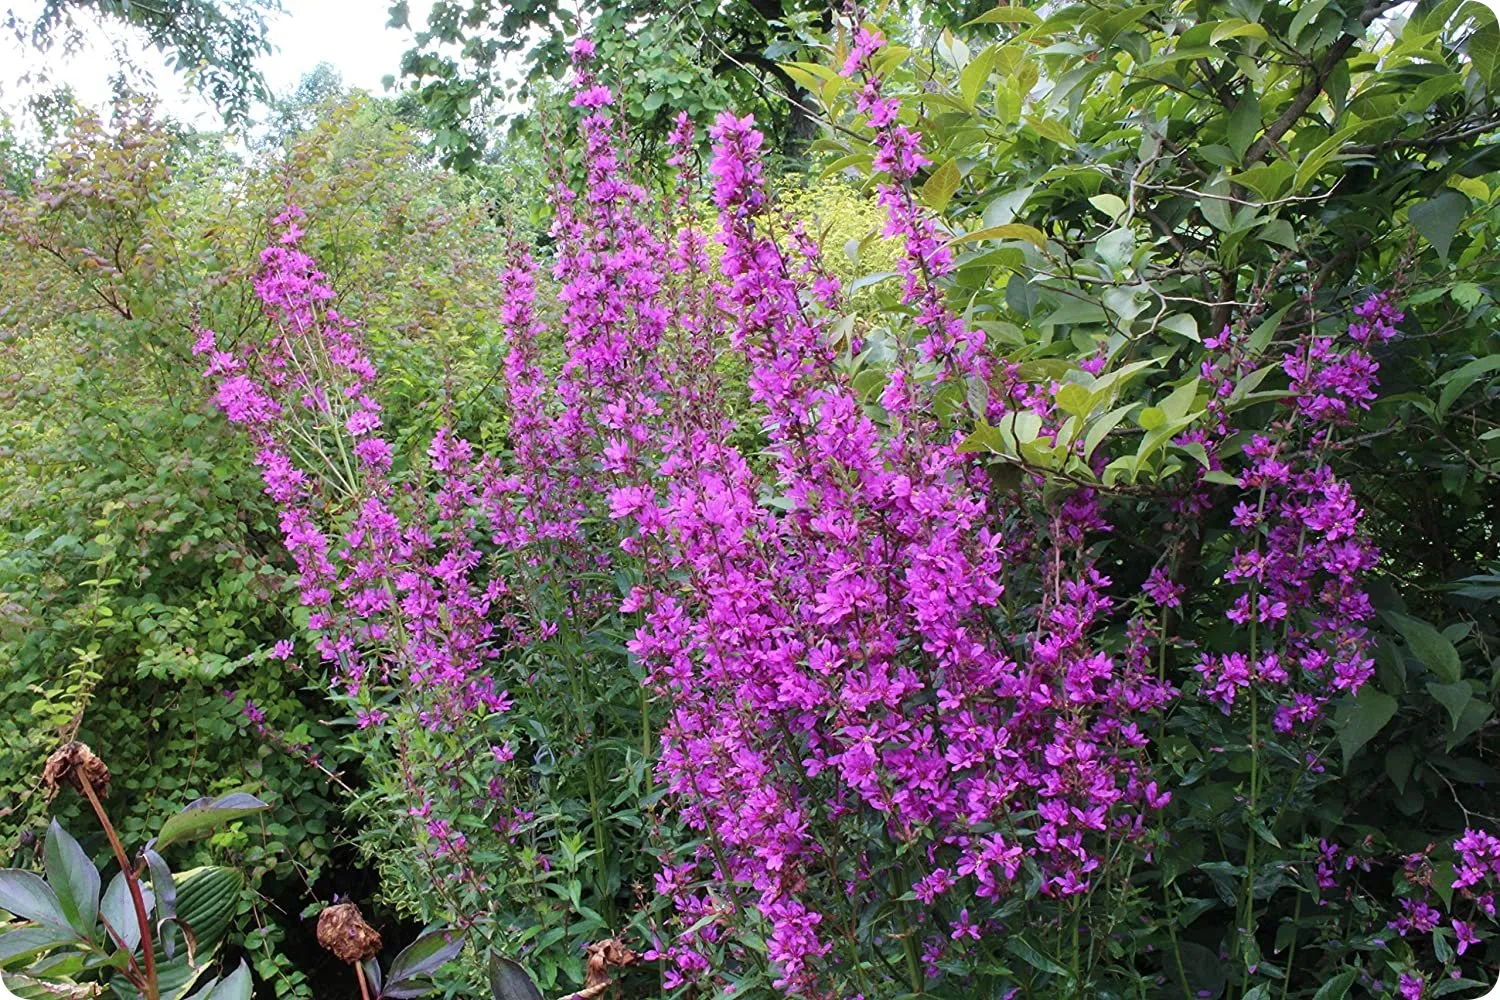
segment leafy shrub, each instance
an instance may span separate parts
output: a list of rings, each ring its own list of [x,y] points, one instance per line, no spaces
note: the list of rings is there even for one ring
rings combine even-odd
[[[256,971],[283,996],[310,996],[311,985],[275,945],[295,921],[346,835],[335,776],[351,763],[325,719],[327,703],[291,642],[299,609],[288,597],[273,511],[247,476],[254,454],[205,413],[199,368],[190,353],[192,324],[200,319],[253,337],[262,317],[237,284],[253,270],[266,205],[296,191],[327,210],[318,247],[340,266],[340,288],[383,323],[382,351],[406,373],[404,394],[393,382],[389,404],[413,430],[460,412],[480,438],[489,415],[478,372],[486,341],[473,318],[493,306],[484,255],[485,209],[469,186],[434,177],[413,137],[382,107],[357,99],[289,142],[285,155],[252,170],[209,145],[188,143],[141,104],[124,103],[109,123],[85,114],[60,138],[21,190],[0,199],[0,277],[8,290],[0,310],[0,368],[8,419],[0,430],[0,700],[18,735],[0,751],[0,833],[10,850],[39,831],[42,811],[31,777],[57,737],[82,736],[117,761],[116,787],[129,791],[128,811],[117,817],[123,837],[141,841],[167,811],[197,796],[251,785],[274,804],[262,823],[194,846],[194,862],[245,864],[249,875],[235,934],[251,916]],[[61,820],[74,824],[76,805],[64,803]]]

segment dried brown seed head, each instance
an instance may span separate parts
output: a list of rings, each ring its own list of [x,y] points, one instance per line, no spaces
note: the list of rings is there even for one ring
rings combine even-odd
[[[610,984],[613,978],[611,970],[628,967],[638,961],[640,957],[616,938],[610,938],[590,944],[585,950],[586,960],[586,988]]]
[[[317,940],[321,946],[346,963],[356,964],[374,957],[381,951],[382,943],[379,933],[365,922],[357,906],[351,903],[338,903],[325,908],[320,915],[317,926]]]
[[[85,780],[99,799],[107,798],[111,777],[108,767],[85,743],[73,741],[62,746],[47,759],[42,776],[42,782],[49,800],[55,796],[65,783],[82,793]]]

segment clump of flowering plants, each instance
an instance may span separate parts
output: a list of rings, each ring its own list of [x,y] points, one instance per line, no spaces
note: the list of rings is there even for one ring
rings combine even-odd
[[[396,455],[382,422],[377,368],[299,241],[298,213],[289,210],[256,288],[278,332],[248,356],[221,353],[207,330],[199,341],[224,414],[254,437],[320,654],[384,779],[373,807],[400,809],[439,907],[499,953],[578,982],[578,938],[631,935],[668,992],[803,996],[1253,996],[1347,992],[1355,980],[1416,996],[1439,970],[1461,975],[1493,914],[1494,844],[1471,829],[1443,857],[1395,856],[1330,837],[1342,823],[1312,808],[1320,789],[1381,725],[1369,580],[1377,561],[1360,501],[1336,467],[1355,419],[1377,394],[1377,353],[1400,335],[1395,291],[1361,294],[1345,313],[1264,309],[1288,285],[1311,299],[1318,281],[1278,261],[1195,347],[1141,350],[1129,335],[1088,341],[1076,356],[1011,357],[1002,326],[955,309],[960,253],[937,210],[958,183],[929,159],[919,118],[886,77],[902,56],[864,25],[840,54],[837,76],[901,260],[881,311],[854,313],[807,229],[781,214],[768,192],[765,141],[752,119],[721,115],[709,132],[712,223],[694,197],[696,136],[685,120],[672,138],[678,189],[659,199],[632,173],[611,91],[592,75],[588,41],[575,45],[579,177],[559,176],[554,201],[556,312],[538,306],[542,261],[518,245],[502,275],[508,448],[488,456],[446,428],[422,455]],[[1359,876],[1400,866],[1402,888],[1374,896]],[[991,234],[1049,249],[1041,231],[1018,222]],[[1410,930],[1437,935],[1429,952],[1407,941]],[[547,341],[564,347],[557,370],[544,365]]]

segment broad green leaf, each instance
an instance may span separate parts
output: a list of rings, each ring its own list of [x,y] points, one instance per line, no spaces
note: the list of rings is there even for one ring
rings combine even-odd
[[[1197,322],[1191,314],[1183,313],[1165,317],[1160,320],[1159,327],[1177,333],[1195,342],[1201,342]]]
[[[162,944],[166,957],[170,958],[174,955],[177,912],[177,897],[175,879],[164,859],[154,850],[147,848],[144,852],[156,902],[155,915],[158,941]]]
[[[1394,715],[1398,706],[1395,699],[1378,690],[1373,684],[1365,684],[1356,696],[1343,698],[1335,714],[1335,726],[1342,753],[1346,763],[1387,724]]]
[[[933,211],[940,212],[946,207],[961,182],[961,175],[956,159],[950,159],[933,171],[921,188],[922,199]]]
[[[1258,235],[1261,240],[1287,249],[1296,250],[1299,245],[1296,239],[1295,233],[1290,223],[1282,219],[1273,219],[1260,229]]]
[[[200,798],[166,821],[152,845],[154,850],[160,852],[170,845],[197,837],[234,820],[268,809],[270,805],[247,793],[236,791],[214,800]]]
[[[1198,203],[1204,218],[1216,229],[1225,234],[1233,231],[1232,203],[1226,200],[1227,191],[1213,190],[1226,186],[1221,183],[1206,186],[1204,194]]]
[[[1343,972],[1329,980],[1320,987],[1314,996],[1314,1000],[1343,1000],[1357,978],[1359,970],[1351,969]]]
[[[21,919],[34,921],[75,933],[53,889],[41,878],[33,873],[17,869],[0,869],[0,909],[10,913]]]
[[[60,928],[46,924],[25,924],[0,931],[0,967],[15,959],[35,954],[77,940],[77,934],[70,928]]]
[[[81,936],[92,940],[97,922],[101,884],[100,873],[77,842],[55,818],[49,826],[45,846],[45,858],[48,884],[52,888],[69,923]]]
[[[1259,100],[1253,91],[1249,91],[1240,98],[1229,118],[1228,125],[1228,143],[1237,160],[1243,160],[1246,152],[1261,131],[1261,109]]]
[[[215,980],[193,997],[205,1000],[252,1000],[252,991],[253,981],[248,967],[242,959],[233,973],[220,980]]]
[[[1486,8],[1487,18],[1482,18],[1480,23],[1469,37],[1466,47],[1473,68],[1492,93],[1500,86],[1500,26],[1497,25],[1493,8]]]
[[[117,872],[104,892],[98,913],[124,942],[126,947],[133,951],[140,942],[140,927],[128,886],[123,874]],[[154,911],[154,895],[148,886],[142,885],[141,889],[148,916]]]
[[[1129,265],[1133,257],[1136,246],[1135,234],[1128,227],[1120,227],[1105,234],[1096,241],[1095,248],[1099,258],[1109,265],[1114,271],[1120,271]]]
[[[1290,24],[1287,35],[1288,41],[1295,45],[1301,33],[1321,12],[1331,0],[1312,0],[1301,6]]]
[[[1447,684],[1430,682],[1425,686],[1431,696],[1449,711],[1451,728],[1456,730],[1464,711],[1474,695],[1470,686],[1465,680]]]
[[[1177,388],[1164,399],[1159,405],[1162,411],[1172,420],[1179,421],[1186,417],[1196,397],[1200,382],[1199,377],[1194,377]]]
[[[1456,400],[1482,377],[1500,369],[1500,354],[1492,354],[1472,361],[1461,367],[1448,376],[1438,399],[1436,412],[1439,419],[1443,418]]]
[[[1217,45],[1226,40],[1237,37],[1247,37],[1263,40],[1267,39],[1268,35],[1264,27],[1259,24],[1249,23],[1239,18],[1230,18],[1222,22],[1213,29],[1210,38],[1211,44]]]
[[[1420,235],[1437,250],[1439,257],[1446,262],[1453,238],[1470,210],[1470,202],[1468,197],[1456,191],[1449,190],[1421,203],[1412,206],[1408,211],[1408,219]]]
[[[1494,710],[1492,704],[1476,699],[1470,700],[1463,710],[1446,743],[1446,749],[1450,751],[1476,733],[1488,721]]]
[[[988,47],[965,66],[960,76],[960,92],[965,102],[972,106],[990,75],[993,67],[995,47]]]
[[[1113,223],[1117,223],[1124,215],[1127,209],[1127,203],[1117,195],[1104,193],[1088,198],[1090,205],[1107,217]]]
[[[1385,766],[1386,773],[1399,793],[1404,793],[1415,762],[1414,754],[1410,746],[1406,744],[1397,744],[1386,753]]]
[[[1437,630],[1426,622],[1392,611],[1380,611],[1381,617],[1402,635],[1413,655],[1445,683],[1453,683],[1459,680],[1462,672],[1460,658],[1454,645]]]
[[[384,988],[380,993],[381,997],[394,998],[406,995],[400,988],[404,985],[409,985],[412,981],[427,978],[458,956],[464,946],[465,940],[462,932],[453,930],[437,930],[422,935],[398,954],[389,969]]]
[[[519,964],[496,953],[491,953],[489,965],[489,978],[492,1000],[543,1000],[542,995],[531,978]]]
[[[1058,390],[1055,399],[1057,405],[1067,412],[1079,416],[1086,415],[1092,407],[1094,398],[1093,393],[1078,383],[1067,383]]]
[[[1073,135],[1057,122],[1039,115],[1026,115],[1024,120],[1038,136],[1068,148],[1074,148],[1077,144]]]

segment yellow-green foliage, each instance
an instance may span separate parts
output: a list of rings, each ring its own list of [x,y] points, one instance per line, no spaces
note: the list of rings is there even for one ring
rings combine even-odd
[[[778,185],[776,197],[787,220],[801,221],[818,240],[823,248],[825,265],[847,285],[860,276],[894,271],[902,250],[897,242],[882,235],[886,212],[872,197],[838,178],[812,179],[800,184],[797,178],[787,178]]]

